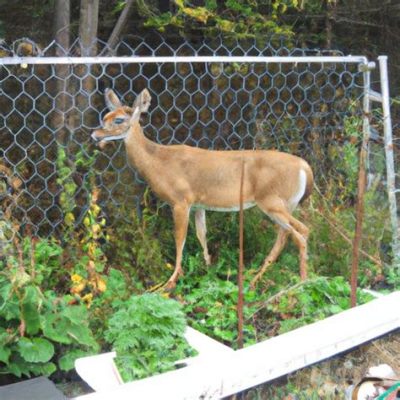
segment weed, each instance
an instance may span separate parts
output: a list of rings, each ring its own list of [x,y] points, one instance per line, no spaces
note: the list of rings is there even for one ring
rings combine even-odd
[[[173,300],[165,298],[158,294],[145,294],[140,296],[132,296],[126,301],[118,305],[118,309],[108,322],[108,328],[105,333],[105,338],[113,347],[117,353],[116,361],[122,376],[125,381],[141,378],[174,368],[175,362],[193,353],[185,340],[184,335],[186,324],[185,316],[179,303]]]

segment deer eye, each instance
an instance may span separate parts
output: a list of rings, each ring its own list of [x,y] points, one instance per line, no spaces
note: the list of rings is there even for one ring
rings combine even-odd
[[[114,123],[118,125],[123,123],[125,120],[125,118],[115,118],[114,121]]]

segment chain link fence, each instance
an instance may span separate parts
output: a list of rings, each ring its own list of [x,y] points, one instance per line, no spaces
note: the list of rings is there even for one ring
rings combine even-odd
[[[144,131],[149,138],[163,144],[185,144],[210,149],[248,149],[265,148],[285,151],[304,157],[313,167],[318,188],[332,212],[337,208],[352,206],[356,197],[358,149],[362,135],[362,102],[364,90],[363,74],[356,63],[338,62],[172,62],[115,62],[115,56],[135,57],[190,56],[342,56],[337,51],[329,52],[295,47],[281,38],[239,40],[216,38],[198,42],[152,34],[146,37],[127,37],[112,53],[101,41],[95,44],[99,56],[111,56],[102,64],[69,63],[67,58],[63,63],[51,64],[39,61],[59,50],[54,42],[44,50],[36,49],[38,59],[35,64],[6,64],[0,59],[0,180],[1,212],[21,228],[28,225],[38,235],[55,235],[65,222],[66,215],[72,212],[74,224],[80,224],[86,212],[94,186],[100,190],[100,201],[110,222],[126,221],[122,210],[126,207],[139,206],[145,183],[127,163],[123,145],[112,143],[99,150],[90,138],[93,129],[98,127],[106,110],[103,95],[106,88],[111,87],[127,105],[131,105],[139,92],[147,87],[153,98],[149,113],[143,120]],[[381,128],[377,121],[369,156],[369,188],[384,185],[385,160],[379,137]],[[18,56],[18,45],[1,49],[5,55]],[[79,55],[80,45],[77,41],[65,55]],[[386,208],[386,199],[382,194],[380,207]]]

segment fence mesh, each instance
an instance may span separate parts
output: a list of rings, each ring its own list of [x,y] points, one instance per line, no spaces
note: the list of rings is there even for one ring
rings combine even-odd
[[[108,63],[99,65],[69,64],[6,65],[0,61],[0,155],[1,212],[21,227],[28,225],[39,235],[55,234],[67,217],[73,213],[73,224],[80,224],[89,206],[93,187],[100,188],[100,200],[109,219],[115,223],[123,218],[122,206],[139,204],[145,186],[133,168],[128,165],[122,143],[112,143],[99,150],[90,138],[93,129],[97,127],[106,111],[103,95],[105,89],[111,86],[125,104],[131,105],[140,90],[148,88],[153,98],[152,105],[143,122],[144,131],[149,138],[163,144],[183,143],[210,149],[245,149],[266,148],[287,151],[305,158],[313,167],[318,187],[333,211],[335,207],[352,206],[356,195],[358,147],[362,133],[362,111],[363,77],[356,64],[340,63],[303,63],[299,64],[261,63],[115,63],[111,56]],[[112,53],[101,43],[96,43],[100,55],[144,56],[231,55],[239,56],[274,55],[285,56],[336,55],[340,53],[297,48],[280,39],[255,39],[242,41],[218,38],[196,42],[179,39],[165,39],[157,34],[143,38],[127,37]],[[370,148],[369,186],[381,185],[384,172],[381,143],[375,141]],[[54,42],[44,50],[37,51],[39,57],[61,51]],[[79,54],[79,41],[66,54]],[[5,50],[11,55],[17,51],[17,45]]]

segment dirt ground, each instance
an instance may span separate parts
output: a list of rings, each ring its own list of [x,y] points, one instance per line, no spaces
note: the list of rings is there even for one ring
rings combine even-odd
[[[390,333],[340,355],[331,358],[296,372],[235,396],[235,400],[315,400],[319,399],[336,400],[345,399],[345,393],[349,386],[358,383],[365,375],[369,368],[381,364],[388,364],[398,376],[400,372],[400,329]]]

